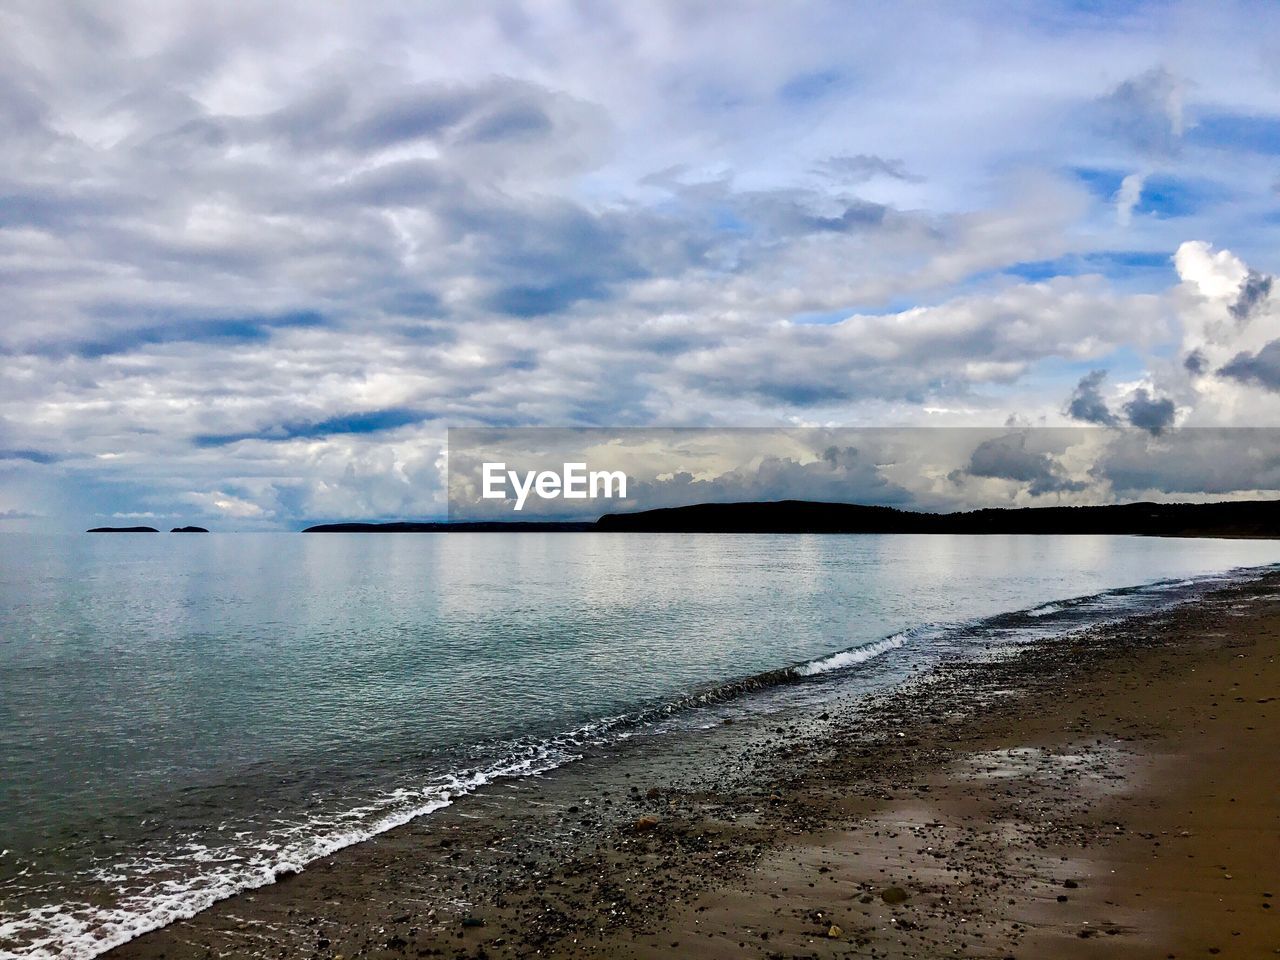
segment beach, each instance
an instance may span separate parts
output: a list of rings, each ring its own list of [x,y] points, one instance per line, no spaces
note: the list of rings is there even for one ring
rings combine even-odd
[[[1280,827],[1279,752],[1280,577],[1270,576],[1210,593],[1192,604],[974,660],[945,663],[880,696],[848,699],[621,745],[539,778],[490,784],[465,801],[331,856],[280,882],[229,899],[110,952],[116,958],[237,956],[880,957],[1265,956],[1280,951],[1275,843]]]

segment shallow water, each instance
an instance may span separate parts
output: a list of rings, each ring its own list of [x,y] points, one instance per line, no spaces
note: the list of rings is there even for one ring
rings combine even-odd
[[[487,779],[550,770],[592,744],[704,720],[708,711],[764,709],[786,696],[819,696],[825,684],[883,686],[930,662],[1192,598],[1225,571],[1280,562],[1280,544],[1262,541],[1162,540],[1117,537],[707,536],[618,534],[244,535],[0,537],[0,954],[88,956],[164,921],[449,802]]]

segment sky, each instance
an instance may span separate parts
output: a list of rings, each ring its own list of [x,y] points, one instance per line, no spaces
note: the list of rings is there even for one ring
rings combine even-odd
[[[1232,448],[1257,468],[1223,478],[1224,449],[1175,482],[1142,473],[1173,433],[1197,427],[1280,427],[1280,21],[1277,3],[985,3],[727,2],[349,3],[0,0],[0,530],[73,529],[114,522],[283,530],[326,519],[432,518],[444,515],[448,427],[1002,427],[1040,467],[971,450],[957,462],[983,479],[982,505],[1270,492],[1271,454]],[[1074,425],[1130,465],[1129,486],[1030,432]],[[799,467],[825,461],[830,445],[782,456]]]

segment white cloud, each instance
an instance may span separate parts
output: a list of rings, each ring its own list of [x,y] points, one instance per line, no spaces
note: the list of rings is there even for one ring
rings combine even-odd
[[[1248,272],[1243,262],[1229,250],[1213,251],[1212,245],[1203,241],[1186,241],[1179,246],[1173,258],[1179,277],[1184,283],[1194,287],[1201,296],[1209,300],[1224,301],[1232,298],[1236,295]]]
[[[262,517],[268,513],[257,503],[219,491],[211,492],[188,492],[181,499],[224,517],[238,519],[249,519]]]
[[[1134,209],[1141,200],[1142,192],[1145,181],[1145,175],[1141,173],[1133,173],[1128,175],[1122,180],[1121,185],[1115,196],[1117,222],[1123,227],[1130,226]]]

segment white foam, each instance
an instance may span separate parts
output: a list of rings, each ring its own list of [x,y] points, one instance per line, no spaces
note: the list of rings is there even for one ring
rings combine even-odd
[[[498,778],[544,773],[577,757],[543,745],[534,749],[531,755],[508,759],[421,790],[394,792],[370,804],[346,812],[339,818],[359,825],[316,833],[316,823],[300,824],[285,837],[259,843],[253,856],[229,856],[233,863],[221,869],[203,870],[188,878],[163,880],[123,898],[118,906],[107,908],[84,903],[58,903],[34,908],[0,922],[0,942],[25,942],[18,953],[0,947],[0,960],[88,960],[151,931],[197,914],[223,899],[275,882],[281,875],[295,873],[317,860],[448,806],[455,800]],[[153,862],[129,865],[134,878],[174,865]],[[206,848],[193,844],[191,859],[207,864],[219,858]],[[120,880],[118,864],[99,875]]]
[[[1049,615],[1060,612],[1065,609],[1063,605],[1056,603],[1048,603],[1027,611],[1026,615],[1030,617],[1040,617]]]
[[[794,668],[794,672],[800,676],[808,677],[843,669],[864,662],[903,645],[910,634],[905,631],[875,642],[833,654],[829,656],[802,664]]]

